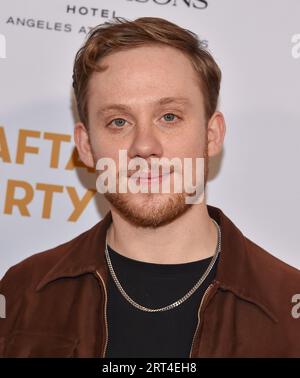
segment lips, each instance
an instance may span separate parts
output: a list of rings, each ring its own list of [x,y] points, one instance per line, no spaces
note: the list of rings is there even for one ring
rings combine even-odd
[[[151,173],[147,174],[140,174],[139,177],[144,180],[148,179],[149,180],[157,179],[158,178],[166,175],[167,174],[163,175],[155,176],[151,175]]]
[[[145,181],[146,180],[152,180],[161,178],[166,176],[172,173],[174,171],[170,170],[170,172],[167,171],[166,173],[162,174],[163,170],[160,170],[160,174],[158,176],[157,173],[154,177],[154,172],[151,173],[151,171],[141,172],[135,177]],[[137,172],[133,172],[129,174],[128,177],[130,177]]]
[[[142,185],[149,185],[153,183],[162,183],[162,182],[166,177],[170,175],[170,173],[166,173],[166,174],[158,176],[144,175],[144,178],[141,174],[139,177],[137,181]]]

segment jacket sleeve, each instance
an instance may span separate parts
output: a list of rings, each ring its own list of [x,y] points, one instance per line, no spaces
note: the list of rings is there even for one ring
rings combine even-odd
[[[9,334],[14,330],[17,318],[18,311],[20,310],[21,301],[20,294],[20,288],[16,285],[15,276],[16,276],[14,267],[10,267],[0,282],[0,357],[3,357],[4,350],[7,339]]]
[[[4,338],[1,335],[2,331],[1,333],[2,324],[4,321],[4,316],[6,316],[6,302],[4,294],[2,294],[2,288],[3,278],[0,282],[0,358],[3,357],[4,342]]]
[[[4,283],[8,272],[7,272],[0,282],[0,357],[3,357],[4,345],[4,331],[6,322],[6,297],[4,291]]]

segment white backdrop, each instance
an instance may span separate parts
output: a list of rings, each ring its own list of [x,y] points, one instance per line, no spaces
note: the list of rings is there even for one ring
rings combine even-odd
[[[94,176],[84,168],[65,169],[73,149],[72,71],[73,59],[89,28],[116,16],[132,19],[143,16],[157,16],[165,18],[193,31],[206,41],[223,72],[220,108],[226,117],[227,133],[220,169],[216,171],[208,185],[208,203],[220,207],[249,238],[289,264],[300,269],[299,226],[298,215],[300,211],[300,180],[298,167],[300,146],[300,0],[258,0],[125,0],[2,0],[0,4],[0,262],[0,278],[8,268],[31,254],[45,250],[69,240],[98,222],[107,212],[107,204],[100,196],[89,199],[89,190],[95,187]],[[12,205],[14,200],[25,198],[27,205],[21,208]],[[80,202],[82,198],[86,199],[85,206],[75,212],[73,203]],[[45,188],[55,190],[51,203],[45,196]],[[22,156],[25,138],[32,151]],[[63,142],[52,142],[55,138]]]

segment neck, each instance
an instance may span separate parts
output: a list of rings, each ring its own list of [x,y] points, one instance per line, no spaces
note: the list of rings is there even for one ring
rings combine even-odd
[[[129,258],[145,262],[164,264],[176,264],[192,262],[210,257],[214,255],[216,249],[218,236],[216,227],[209,215],[205,202],[195,205],[180,217],[169,224],[153,229],[134,226],[123,218],[112,207],[112,222],[107,233],[107,243],[120,254]]]

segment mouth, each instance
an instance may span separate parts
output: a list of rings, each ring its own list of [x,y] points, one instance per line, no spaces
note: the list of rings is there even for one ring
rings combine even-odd
[[[153,183],[162,183],[167,177],[172,175],[174,169],[166,169],[165,173],[161,166],[158,172],[156,171],[154,176],[154,172],[149,169],[150,170],[139,172],[139,173],[135,178],[137,186],[138,185],[142,185],[149,186]],[[133,174],[137,172],[135,171],[129,171],[128,178],[130,179]],[[156,174],[159,173],[158,175]]]
[[[147,178],[147,179],[166,176],[167,175],[173,173],[174,169],[165,169],[165,173],[164,170],[160,168],[158,174],[154,175],[154,172],[149,169],[150,170],[144,171],[140,171],[138,175],[135,177],[144,178],[142,179]],[[128,178],[129,177],[133,176],[132,175],[137,173],[138,171],[129,170]]]
[[[143,184],[150,184],[156,182],[157,182],[161,183],[163,180],[164,179],[172,173],[169,172],[167,173],[156,176],[152,176],[151,174],[147,174],[145,175],[141,174],[138,178],[138,183]]]

